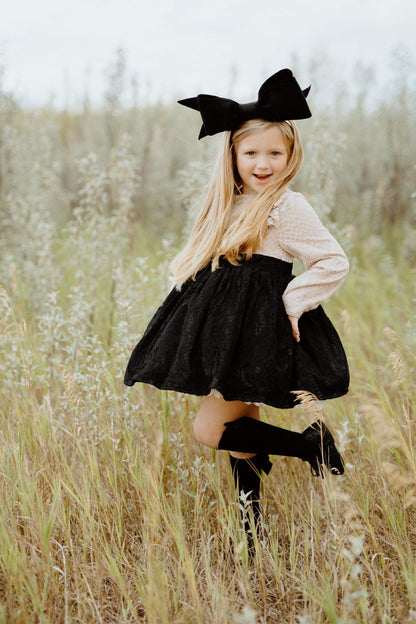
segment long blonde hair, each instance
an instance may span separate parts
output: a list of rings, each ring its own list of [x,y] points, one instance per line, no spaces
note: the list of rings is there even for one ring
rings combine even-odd
[[[170,265],[175,281],[179,286],[190,278],[194,279],[197,272],[211,262],[212,272],[218,268],[220,256],[224,256],[231,264],[237,264],[242,258],[242,253],[248,260],[260,245],[267,231],[267,220],[272,207],[281,196],[290,182],[300,170],[303,159],[303,150],[298,130],[294,122],[273,122],[255,118],[246,122],[234,132],[226,131],[204,204],[197,217],[189,238],[184,247]],[[229,218],[239,186],[239,179],[235,161],[235,155],[239,143],[251,134],[266,130],[274,126],[281,130],[288,153],[288,162],[285,170],[279,179],[259,193],[247,207],[233,222],[229,224]]]

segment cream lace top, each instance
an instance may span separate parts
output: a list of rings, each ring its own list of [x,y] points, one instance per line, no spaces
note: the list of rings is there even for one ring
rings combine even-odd
[[[283,295],[283,301],[287,314],[299,318],[303,313],[316,307],[339,287],[345,278],[349,269],[348,260],[342,248],[321,222],[318,216],[302,194],[287,190],[273,208],[268,219],[268,231],[262,244],[255,253],[271,256],[292,263],[295,258],[303,264],[306,270],[290,282]],[[244,208],[245,203],[252,198],[244,195],[236,199],[233,215]]]

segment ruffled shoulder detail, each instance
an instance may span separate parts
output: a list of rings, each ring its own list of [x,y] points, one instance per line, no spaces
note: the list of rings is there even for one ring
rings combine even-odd
[[[286,190],[276,203],[274,204],[272,209],[268,218],[267,225],[270,226],[276,226],[278,222],[280,215],[281,208],[286,205],[289,205],[292,198],[302,194],[292,191]]]

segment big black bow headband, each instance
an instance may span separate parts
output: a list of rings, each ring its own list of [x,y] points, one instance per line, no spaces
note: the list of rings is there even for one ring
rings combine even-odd
[[[181,100],[177,102],[200,112],[203,123],[198,139],[227,130],[234,130],[247,120],[260,118],[270,121],[281,121],[308,118],[312,116],[306,100],[310,87],[302,91],[290,69],[283,69],[268,78],[260,88],[257,101],[243,104],[239,104],[233,100],[205,94],[201,94],[196,97]]]

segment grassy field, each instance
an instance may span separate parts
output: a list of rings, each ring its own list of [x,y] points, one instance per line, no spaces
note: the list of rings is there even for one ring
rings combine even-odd
[[[315,480],[300,460],[276,457],[272,473],[264,482],[265,539],[258,546],[255,562],[248,561],[225,452],[212,452],[193,441],[190,424],[198,406],[198,398],[161,392],[149,387],[123,388],[122,375],[129,351],[156,305],[167,291],[166,251],[155,252],[151,260],[131,254],[122,262],[113,240],[106,254],[95,256],[91,232],[100,231],[99,242],[123,235],[107,217],[97,221],[91,230],[89,221],[62,234],[47,276],[47,262],[27,279],[14,267],[8,292],[2,291],[1,403],[0,622],[72,622],[227,623],[416,622],[416,523],[414,347],[414,270],[393,261],[375,240],[354,249],[351,274],[338,295],[325,307],[340,330],[350,361],[352,378],[350,394],[326,404],[322,413],[335,431],[347,462],[346,476]],[[269,421],[301,431],[315,415],[303,407],[281,412],[267,407],[262,416]],[[229,559],[229,543],[235,544],[236,561]]]
[[[124,388],[122,378],[129,353],[169,288],[168,268],[192,204],[206,178],[212,148],[202,146],[198,157],[173,134],[163,135],[175,115],[159,107],[119,115],[113,110],[100,117],[87,111],[79,116],[48,111],[24,112],[2,94],[0,140],[1,293],[0,300],[0,624],[50,624],[88,623],[215,624],[411,624],[416,622],[415,307],[415,235],[413,206],[415,145],[411,123],[381,126],[377,145],[369,140],[382,115],[394,119],[389,107],[367,114],[358,107],[343,118],[344,138],[329,131],[335,120],[319,114],[305,143],[310,156],[318,149],[318,158],[307,161],[299,184],[348,251],[352,271],[341,289],[325,307],[343,338],[351,368],[351,389],[346,397],[325,403],[322,410],[346,458],[345,476],[313,479],[306,462],[277,456],[263,487],[265,535],[249,562],[226,454],[198,446],[190,429],[200,399],[144,387]],[[316,408],[304,406],[291,410],[262,409],[266,421],[302,431],[316,415]],[[399,141],[389,148],[390,168],[382,168],[384,137],[390,131]],[[119,133],[127,118],[134,125]],[[157,167],[164,146],[163,169]],[[174,128],[179,137],[189,130]]]

